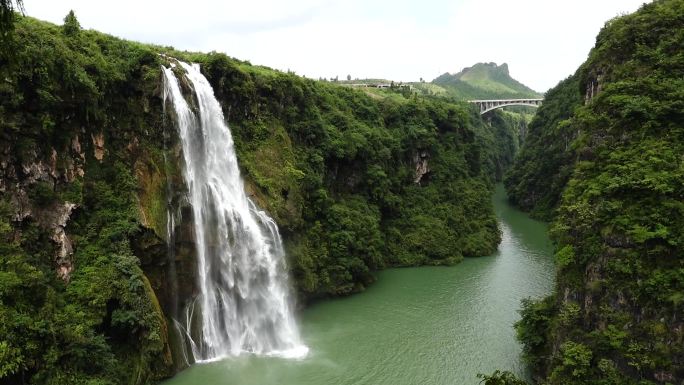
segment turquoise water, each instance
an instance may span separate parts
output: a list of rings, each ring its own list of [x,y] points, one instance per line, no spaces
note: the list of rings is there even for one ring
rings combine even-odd
[[[503,188],[499,185],[493,198],[503,237],[498,252],[490,256],[467,259],[456,266],[391,269],[380,272],[376,283],[363,293],[346,298],[324,301],[307,308],[299,318],[304,341],[310,348],[310,356],[301,360],[292,360],[247,356],[194,366],[178,374],[164,385],[262,385],[277,384],[318,385],[385,384],[389,385],[444,384],[478,384],[477,373],[490,373],[496,369],[509,370],[525,376],[525,370],[520,358],[521,347],[516,341],[512,325],[519,317],[517,312],[522,298],[544,296],[552,290],[554,271],[551,244],[546,234],[546,225],[530,218],[507,204]]]

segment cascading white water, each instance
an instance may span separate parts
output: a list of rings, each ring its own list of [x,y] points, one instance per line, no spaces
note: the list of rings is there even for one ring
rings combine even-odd
[[[214,360],[246,352],[258,354],[298,357],[306,355],[308,349],[302,344],[292,311],[282,242],[275,222],[262,211],[246,196],[240,175],[232,137],[212,88],[199,69],[199,65],[178,62],[186,74],[182,76],[193,90],[197,108],[193,111],[182,93],[179,81],[171,67],[164,67],[164,103],[171,102],[182,146],[183,162],[183,174],[188,191],[188,199],[192,207],[198,266],[198,285],[200,293],[186,313],[184,333],[189,339],[194,361]]]

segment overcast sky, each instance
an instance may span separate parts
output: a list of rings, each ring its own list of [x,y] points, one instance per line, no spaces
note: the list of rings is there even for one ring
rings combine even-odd
[[[317,0],[208,0],[174,1],[129,0],[107,1],[79,0],[23,0],[27,15],[59,24],[71,8],[83,26],[132,40],[173,46],[179,49],[224,52],[236,58],[314,78],[323,77],[386,78],[398,81],[430,80],[445,72],[454,73],[477,62],[508,63],[513,77],[536,90],[545,91],[572,73],[585,60],[597,34],[606,21],[618,15],[635,11],[646,0]]]

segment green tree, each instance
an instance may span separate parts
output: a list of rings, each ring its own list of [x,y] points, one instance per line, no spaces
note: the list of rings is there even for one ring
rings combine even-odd
[[[4,38],[7,33],[13,29],[13,24],[15,15],[15,11],[18,10],[23,13],[24,10],[23,5],[23,0],[0,0],[0,35]]]
[[[12,35],[14,28],[14,23],[16,15],[16,10],[23,13],[24,9],[22,0],[0,0],[0,65],[4,64],[5,60],[12,57],[11,52],[13,52]]]
[[[71,10],[64,19],[63,32],[68,36],[73,36],[79,33],[81,29],[80,23],[78,21],[75,15],[73,10]]]
[[[526,382],[519,379],[511,372],[497,370],[490,375],[486,375],[481,373],[476,376],[481,379],[480,384],[483,385],[528,385]]]

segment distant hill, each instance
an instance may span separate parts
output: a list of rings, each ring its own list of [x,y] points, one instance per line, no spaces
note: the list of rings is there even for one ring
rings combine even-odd
[[[513,98],[541,97],[541,94],[535,91],[514,79],[509,74],[508,66],[505,62],[499,66],[495,63],[478,63],[471,67],[467,67],[458,73],[454,74],[445,73],[432,81],[432,84],[441,87],[449,95],[461,99],[480,99]]]

